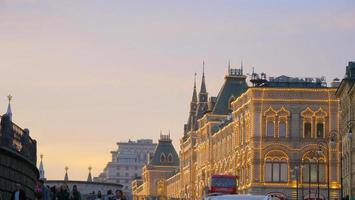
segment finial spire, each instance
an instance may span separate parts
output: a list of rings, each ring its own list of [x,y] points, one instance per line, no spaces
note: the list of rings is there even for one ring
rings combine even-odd
[[[68,175],[68,168],[69,170],[68,166],[65,166],[65,172],[66,170],[65,174],[64,181],[68,181],[69,180]]]
[[[88,168],[89,172],[87,180],[87,182],[93,182],[91,172],[92,168],[90,165]]]
[[[12,95],[10,93],[7,97],[9,102],[10,103],[12,99]]]
[[[202,80],[201,85],[200,94],[203,93],[207,93],[206,89],[205,80],[205,61],[203,61],[203,69]]]
[[[230,73],[231,65],[230,60],[228,60],[228,75]]]
[[[46,178],[45,177],[45,173],[43,163],[43,154],[41,154],[40,157],[41,161],[40,159],[39,169],[39,173],[40,175],[39,179],[41,180],[45,180]]]
[[[8,115],[11,121],[12,121],[12,115],[11,102],[12,98],[13,98],[11,94],[10,93],[7,97],[8,101],[8,105],[6,114]]]
[[[194,77],[194,85],[193,89],[192,102],[196,103],[197,102],[197,98],[196,83],[196,78],[197,74],[195,72]]]

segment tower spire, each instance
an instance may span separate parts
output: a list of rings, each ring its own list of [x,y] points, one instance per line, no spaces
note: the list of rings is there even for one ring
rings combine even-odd
[[[46,178],[45,177],[45,173],[43,163],[43,154],[41,154],[40,157],[41,161],[40,159],[39,170],[40,175],[39,179],[41,180],[45,180]]]
[[[230,60],[228,60],[228,74],[227,72],[228,76],[230,74],[231,66]]]
[[[89,172],[87,180],[87,182],[93,182],[91,172],[92,168],[90,165],[88,168]]]
[[[64,181],[69,181],[68,174],[68,169],[69,169],[67,165],[65,168],[66,173],[65,171],[65,174]]]
[[[203,93],[207,93],[205,81],[205,61],[203,61],[203,69],[202,80],[201,85],[200,94]],[[199,99],[200,101],[202,100],[200,99]]]
[[[194,77],[194,85],[193,89],[192,102],[197,102],[197,98],[196,83],[196,78],[197,74],[195,72]]]
[[[241,60],[241,70],[240,68],[241,72],[241,75],[243,75],[243,60]]]
[[[8,115],[10,120],[12,121],[12,115],[11,102],[12,98],[13,98],[11,94],[10,94],[7,96],[8,100],[8,105],[6,114]]]

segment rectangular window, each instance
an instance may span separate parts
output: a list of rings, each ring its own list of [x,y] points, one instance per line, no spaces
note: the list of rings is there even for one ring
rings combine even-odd
[[[321,183],[325,183],[326,182],[325,178],[326,180],[325,173],[326,168],[324,163],[320,163],[319,166],[319,180]]]
[[[279,127],[279,137],[286,137],[286,123],[284,122],[280,122]]]
[[[311,171],[310,169],[311,173],[311,182],[313,183],[317,182],[317,164],[313,163],[311,165]]]
[[[281,166],[281,182],[287,182],[288,180],[288,171],[287,167],[288,169],[287,163],[282,163]]]
[[[304,122],[304,137],[307,138],[311,138],[311,131],[312,133],[311,128],[312,130],[311,123],[310,122],[306,122],[305,124]]]
[[[272,163],[265,163],[265,169],[264,176],[265,180],[263,181],[268,182],[272,182]]]
[[[308,163],[305,163],[303,168],[302,179],[303,177],[303,182],[308,183],[309,181],[309,170]]]
[[[267,121],[267,136],[270,137],[274,137],[274,122],[269,121],[268,123]]]
[[[280,164],[278,163],[273,163],[273,178],[272,176],[273,182],[279,182],[280,178]]]
[[[324,124],[322,123],[317,123],[317,137],[320,138],[324,137]]]

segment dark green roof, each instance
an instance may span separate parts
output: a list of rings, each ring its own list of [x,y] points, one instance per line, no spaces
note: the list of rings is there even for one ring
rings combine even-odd
[[[248,87],[246,81],[246,76],[241,75],[235,76],[231,76],[231,75],[225,77],[225,81],[222,87],[219,92],[214,108],[212,112],[214,114],[225,115],[229,113],[230,112],[229,107],[229,102],[232,97],[236,98],[246,91]]]

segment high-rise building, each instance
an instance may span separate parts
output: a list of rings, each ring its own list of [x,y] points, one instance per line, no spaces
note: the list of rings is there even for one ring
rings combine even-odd
[[[107,164],[103,171],[99,176],[94,178],[94,181],[99,182],[106,182],[117,183],[122,185],[123,192],[129,196],[131,192],[131,181],[141,176],[142,172],[142,167],[147,163],[149,155],[153,153],[157,145],[150,139],[140,139],[136,141],[120,142],[117,143],[117,150],[111,152],[112,156],[112,160]]]

